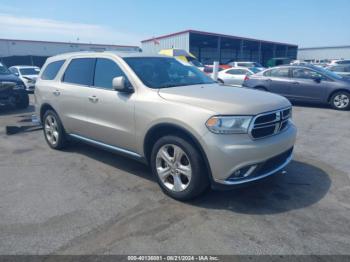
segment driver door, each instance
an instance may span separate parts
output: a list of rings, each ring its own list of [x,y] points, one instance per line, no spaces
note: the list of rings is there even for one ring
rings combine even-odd
[[[97,58],[96,60],[94,78],[92,86],[86,91],[86,117],[89,121],[90,128],[84,132],[88,138],[110,145],[131,151],[135,151],[135,132],[134,107],[136,92],[130,93],[119,92],[113,89],[112,82],[114,77],[124,76],[128,82],[126,75],[115,61],[109,58]]]
[[[292,85],[289,91],[289,97],[294,100],[314,102],[320,102],[325,100],[327,86],[330,84],[329,80],[324,76],[317,72],[313,70],[305,68],[293,68],[291,74],[292,72]]]

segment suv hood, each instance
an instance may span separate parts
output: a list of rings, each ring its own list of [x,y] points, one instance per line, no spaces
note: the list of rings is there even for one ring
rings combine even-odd
[[[204,108],[212,111],[217,114],[254,115],[287,107],[291,105],[287,99],[281,96],[262,91],[234,87],[224,86],[217,84],[213,84],[209,85],[202,85],[184,86],[160,89],[159,91],[159,95],[166,100],[184,103]]]

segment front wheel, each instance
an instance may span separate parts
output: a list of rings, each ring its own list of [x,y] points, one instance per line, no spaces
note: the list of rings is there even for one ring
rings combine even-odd
[[[332,96],[330,101],[333,108],[339,110],[349,110],[350,108],[350,93],[349,93],[345,91],[340,91],[338,92],[337,92]]]
[[[182,138],[177,136],[166,136],[159,139],[155,144],[152,151],[151,160],[151,165],[152,171],[156,177],[159,185],[165,193],[175,199],[183,201],[192,199],[198,196],[208,188],[209,182],[208,175],[203,162],[202,157],[198,151],[193,145]]]

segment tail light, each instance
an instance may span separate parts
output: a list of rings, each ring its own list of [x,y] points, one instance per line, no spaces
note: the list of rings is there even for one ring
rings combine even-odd
[[[246,81],[250,79],[248,75],[246,75],[244,79],[244,81]]]

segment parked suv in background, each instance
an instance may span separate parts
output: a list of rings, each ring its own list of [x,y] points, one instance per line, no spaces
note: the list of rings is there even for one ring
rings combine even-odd
[[[216,188],[220,185],[229,186],[251,182],[279,172],[290,162],[296,135],[296,129],[291,120],[291,105],[288,100],[280,96],[268,93],[222,86],[215,82],[193,66],[187,66],[170,57],[160,56],[148,56],[140,54],[120,54],[107,52],[103,53],[80,53],[60,55],[48,59],[38,79],[35,91],[36,111],[43,125],[45,139],[50,147],[57,149],[63,148],[70,137],[149,163],[154,174],[162,190],[175,199],[186,200],[197,196],[211,185]]]
[[[25,89],[24,83],[16,76],[9,71],[6,66],[0,63],[0,106],[10,106],[18,108],[27,108],[29,104],[29,97]]]
[[[35,66],[13,66],[8,69],[11,71],[11,72],[21,79],[25,86],[27,91],[31,92],[34,91],[35,85],[36,80],[38,75],[40,71],[40,68]]]
[[[243,87],[268,91],[282,95],[293,101],[313,102],[330,104],[334,108],[338,110],[346,110],[350,109],[350,83],[349,79],[340,76],[328,70],[312,65],[304,65],[300,66],[283,66],[272,68],[246,78],[243,83]]]

